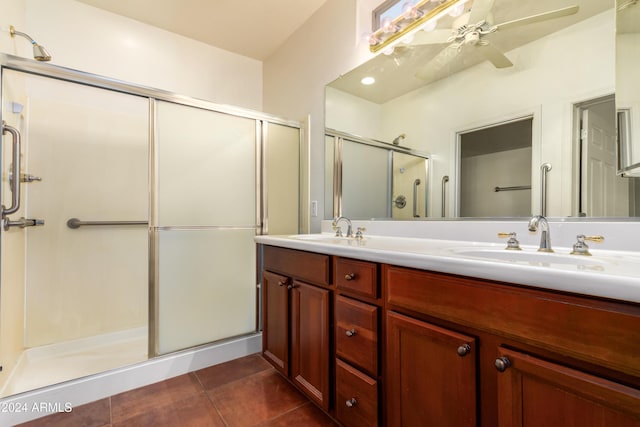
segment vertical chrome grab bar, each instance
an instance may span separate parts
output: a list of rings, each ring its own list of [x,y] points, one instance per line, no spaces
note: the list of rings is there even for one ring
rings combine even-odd
[[[442,179],[442,217],[446,216],[445,212],[446,206],[446,184],[449,180],[449,176],[445,175]]]
[[[545,163],[541,165],[541,215],[546,217],[547,191],[547,174],[552,168],[551,163]]]
[[[21,173],[20,168],[20,159],[21,139],[20,132],[15,128],[8,125],[3,120],[2,125],[2,132],[3,136],[7,131],[11,134],[13,139],[12,148],[12,158],[11,177],[10,181],[12,196],[12,203],[10,207],[6,209],[3,204],[0,212],[3,219],[8,215],[18,211],[20,207],[20,184],[21,180],[20,177]]]
[[[417,199],[418,197],[418,187],[421,183],[421,179],[417,179],[414,181],[413,188],[413,217],[416,218],[420,216],[418,213]]]

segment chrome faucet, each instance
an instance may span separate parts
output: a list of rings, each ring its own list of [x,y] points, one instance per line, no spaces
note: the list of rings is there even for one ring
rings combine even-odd
[[[332,223],[333,228],[336,232],[336,237],[343,237],[342,231],[338,224],[339,224],[339,222],[343,220],[347,222],[347,228],[346,237],[353,237],[353,232],[351,220],[349,218],[342,216],[341,216],[334,218],[334,219]]]
[[[553,252],[553,249],[551,247],[550,236],[550,232],[548,222],[544,216],[538,215],[531,218],[528,225],[528,229],[532,232],[536,232],[540,227],[540,232],[541,236],[540,245],[538,251],[543,252]]]

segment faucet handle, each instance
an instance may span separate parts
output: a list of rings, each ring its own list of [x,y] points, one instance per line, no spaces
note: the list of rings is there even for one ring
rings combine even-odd
[[[589,252],[589,248],[585,241],[589,241],[597,243],[601,243],[605,240],[603,236],[594,236],[576,235],[577,241],[573,246],[573,251],[569,254],[578,255],[589,256],[593,255]]]
[[[334,224],[333,226],[333,230],[337,233],[335,233],[335,237],[343,237],[343,234],[340,226]]]
[[[356,240],[357,239],[361,239],[364,237],[363,232],[367,230],[366,229],[365,227],[357,227],[357,231],[355,235]]]
[[[501,232],[497,234],[499,238],[508,238],[507,245],[505,249],[508,250],[521,250],[521,248],[518,240],[517,239],[517,234],[514,232],[505,233],[507,232]]]

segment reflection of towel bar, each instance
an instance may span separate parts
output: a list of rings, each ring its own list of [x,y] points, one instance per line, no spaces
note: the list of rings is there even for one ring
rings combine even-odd
[[[531,186],[529,185],[527,186],[521,186],[501,187],[495,187],[494,190],[496,192],[507,191],[526,190],[531,190]]]
[[[148,225],[148,221],[82,221],[77,218],[72,218],[67,221],[67,226],[72,229],[76,229],[82,226],[120,226],[143,225]]]

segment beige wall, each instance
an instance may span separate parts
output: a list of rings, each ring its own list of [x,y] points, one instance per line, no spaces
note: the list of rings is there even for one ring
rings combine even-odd
[[[258,110],[262,110],[262,62],[239,55],[105,11],[71,0],[0,0],[2,15],[1,27],[6,32],[9,24],[30,35],[49,50],[53,58],[50,63],[224,104],[228,104]],[[5,32],[0,39],[0,51],[31,58],[31,46],[26,39],[12,38]]]
[[[371,9],[380,1],[362,0],[328,0],[278,51],[264,62],[264,110],[274,114],[295,119],[299,119],[310,115],[310,199],[318,201],[318,212],[324,211],[324,94],[326,84],[371,57],[366,44],[362,42],[361,34],[370,31]],[[319,232],[322,216],[311,218],[311,231]]]

